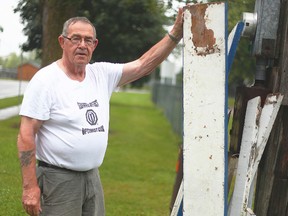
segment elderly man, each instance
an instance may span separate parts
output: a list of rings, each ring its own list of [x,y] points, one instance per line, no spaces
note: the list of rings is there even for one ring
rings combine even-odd
[[[64,23],[63,32],[58,38],[59,43],[63,51],[62,58],[43,68],[34,76],[26,90],[20,113],[21,117],[21,124],[18,139],[18,152],[21,165],[23,185],[23,193],[22,198],[23,206],[29,215],[65,215],[69,216],[92,215],[105,216],[103,192],[98,170],[103,160],[107,146],[109,125],[109,101],[112,93],[115,88],[129,83],[149,74],[170,54],[182,37],[183,26],[182,17],[182,9],[179,9],[173,28],[165,37],[138,59],[124,64],[109,63],[105,62],[89,64],[93,52],[97,46],[98,42],[95,28],[89,20],[83,17],[74,17]]]

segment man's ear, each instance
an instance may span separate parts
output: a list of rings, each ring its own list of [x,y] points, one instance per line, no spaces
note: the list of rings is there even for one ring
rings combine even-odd
[[[64,39],[62,35],[61,34],[58,38],[59,45],[60,45],[63,50],[64,43]]]
[[[99,41],[98,40],[97,38],[94,43],[94,47],[93,50],[95,50],[97,46]]]

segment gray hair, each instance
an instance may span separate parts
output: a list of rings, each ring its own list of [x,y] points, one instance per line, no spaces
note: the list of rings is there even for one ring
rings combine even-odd
[[[93,29],[95,40],[97,36],[96,31],[96,29],[92,23],[85,17],[73,17],[69,19],[64,23],[62,33],[62,35],[67,36],[68,32],[68,29],[70,25],[75,23],[78,22],[83,22],[91,25]]]

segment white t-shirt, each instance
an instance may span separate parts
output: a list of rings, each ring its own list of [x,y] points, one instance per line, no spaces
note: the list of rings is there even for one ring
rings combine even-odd
[[[103,160],[107,146],[109,125],[109,101],[112,94],[119,82],[122,75],[123,64],[101,63],[88,64],[86,67],[86,74],[85,79],[81,82],[70,79],[60,68],[55,62],[37,72],[29,84],[26,90],[20,112],[21,115],[44,121],[39,131],[36,136],[36,158],[54,165],[77,171],[86,171],[100,166]]]

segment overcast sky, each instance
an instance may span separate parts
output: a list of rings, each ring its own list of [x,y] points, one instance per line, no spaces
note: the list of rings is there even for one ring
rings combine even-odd
[[[26,41],[26,38],[22,32],[23,26],[20,21],[20,18],[19,13],[14,14],[13,9],[17,6],[18,0],[0,0],[0,25],[3,29],[3,32],[0,32],[0,57],[4,57],[8,55],[13,52],[16,52],[18,55],[21,52],[19,47],[22,43]]]

